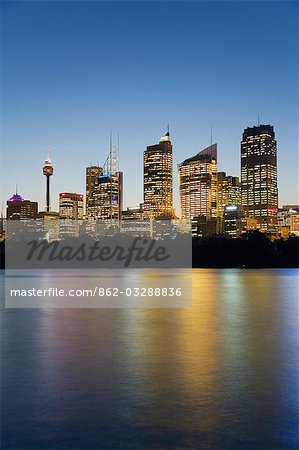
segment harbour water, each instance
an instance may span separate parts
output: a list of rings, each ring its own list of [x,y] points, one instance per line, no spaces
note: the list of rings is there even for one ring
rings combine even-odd
[[[2,400],[1,405],[2,449],[192,449],[277,450],[298,448],[298,366],[298,287],[299,271],[295,269],[225,269],[195,269],[193,273],[193,308],[159,309],[1,309],[1,368]],[[4,292],[4,272],[0,276],[2,297]]]

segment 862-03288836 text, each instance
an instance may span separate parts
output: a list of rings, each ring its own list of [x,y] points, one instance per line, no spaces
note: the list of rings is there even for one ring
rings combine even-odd
[[[132,297],[162,297],[180,297],[182,294],[182,288],[178,287],[128,287],[122,290],[117,287],[101,287],[97,286],[93,289],[72,289],[66,290],[55,287],[51,287],[46,289],[38,289],[34,288],[30,289],[11,289],[9,294],[13,297],[68,297],[66,296],[74,297],[79,296],[93,297],[98,296],[117,297],[121,296]]]

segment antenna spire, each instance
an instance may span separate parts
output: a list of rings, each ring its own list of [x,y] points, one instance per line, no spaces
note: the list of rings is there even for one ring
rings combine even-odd
[[[260,117],[258,113],[258,126],[260,126]]]
[[[112,131],[110,131],[109,146],[109,163],[110,167],[109,168],[110,175],[112,175]]]
[[[213,139],[213,128],[211,123],[210,130],[210,139],[211,145],[212,147]]]
[[[18,195],[18,183],[16,183],[16,195]]]

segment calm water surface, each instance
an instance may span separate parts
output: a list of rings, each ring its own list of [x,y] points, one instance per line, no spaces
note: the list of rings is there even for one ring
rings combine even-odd
[[[193,284],[193,305],[191,309],[29,309],[25,310],[3,309],[1,314],[2,370],[2,449],[186,449],[298,449],[298,270],[284,270],[194,269]],[[2,272],[0,280],[2,294],[4,281]]]

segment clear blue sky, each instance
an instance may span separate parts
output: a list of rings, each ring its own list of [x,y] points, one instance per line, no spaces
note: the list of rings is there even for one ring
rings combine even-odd
[[[25,2],[2,1],[2,60],[2,136],[1,201],[12,195],[17,181],[20,193],[26,198],[39,201],[41,211],[44,207],[45,181],[41,170],[46,151],[50,149],[54,167],[52,182],[52,206],[57,209],[58,193],[62,191],[85,193],[85,167],[91,163],[104,163],[108,149],[109,131],[119,132],[121,148],[121,168],[124,173],[124,205],[138,204],[143,198],[142,168],[143,152],[146,146],[158,142],[169,121],[174,148],[175,205],[178,209],[178,197],[176,164],[210,144],[210,126],[212,122],[214,139],[218,144],[218,168],[233,175],[240,175],[240,139],[244,127],[255,125],[259,113],[261,123],[274,124],[278,142],[279,205],[297,202],[297,160],[298,6],[296,2],[111,2]]]

